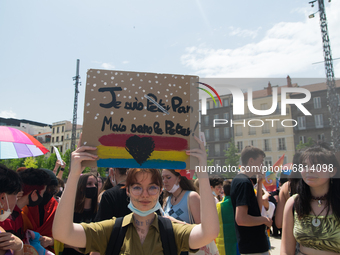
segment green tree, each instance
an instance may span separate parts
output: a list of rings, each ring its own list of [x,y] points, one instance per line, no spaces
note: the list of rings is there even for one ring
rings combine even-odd
[[[37,160],[33,157],[27,157],[26,159],[25,157],[24,166],[27,168],[37,168],[38,166]]]
[[[17,159],[6,159],[0,160],[0,164],[2,164],[9,168],[10,169],[15,170],[15,171],[20,167],[24,167],[24,164],[25,158],[19,158]]]
[[[228,143],[229,145],[229,146],[228,150],[224,150],[226,158],[225,162],[225,166],[226,166],[229,168],[229,165],[231,170],[233,166],[233,169],[238,168],[240,160],[240,156],[237,149],[233,139]],[[235,172],[229,171],[231,172],[223,173],[222,175],[223,177],[228,178],[232,178],[236,176],[237,172]]]
[[[297,146],[296,147],[297,152],[298,150],[302,150],[312,146],[314,145],[314,141],[310,136],[309,138],[308,136],[307,141],[306,143],[302,143],[302,142],[301,140]]]

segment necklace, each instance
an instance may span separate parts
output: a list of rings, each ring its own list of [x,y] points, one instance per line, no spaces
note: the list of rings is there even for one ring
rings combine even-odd
[[[173,194],[171,195],[175,198],[174,199],[176,203],[178,197],[180,196],[183,191],[183,189],[182,189],[178,196],[174,196]],[[171,206],[172,209],[173,205],[173,203]]]
[[[318,207],[321,207],[322,203],[322,200],[326,200],[327,195],[328,193],[325,194],[325,195],[318,197],[311,196],[311,197],[313,200],[317,200],[318,204]]]
[[[316,218],[319,217],[322,212],[329,206],[327,204],[321,211],[317,216],[314,211],[312,210],[314,209],[311,209],[315,217],[312,221],[312,225],[316,227],[318,227],[321,223],[320,219]]]

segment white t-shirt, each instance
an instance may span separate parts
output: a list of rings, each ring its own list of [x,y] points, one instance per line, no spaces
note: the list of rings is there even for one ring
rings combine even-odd
[[[267,211],[264,206],[262,206],[262,210],[261,215],[265,217],[267,217],[271,219],[272,218],[274,213],[275,207],[274,203],[273,203],[269,201],[269,207]]]

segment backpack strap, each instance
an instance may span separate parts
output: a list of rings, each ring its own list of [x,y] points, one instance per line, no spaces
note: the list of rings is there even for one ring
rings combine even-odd
[[[119,217],[121,218],[116,218],[116,220],[111,234],[110,239],[107,245],[106,253],[104,254],[109,255],[118,255],[119,253],[124,240],[125,235],[127,230],[127,226],[123,227],[122,228],[122,224],[124,217]]]
[[[162,242],[163,251],[164,255],[177,255],[177,246],[175,240],[172,224],[170,220],[170,219],[160,216],[158,216],[158,222],[161,240]]]

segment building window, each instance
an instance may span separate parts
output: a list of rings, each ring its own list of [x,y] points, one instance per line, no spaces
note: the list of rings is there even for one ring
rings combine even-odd
[[[208,100],[206,103],[206,109],[210,109],[210,102]]]
[[[268,139],[264,139],[264,151],[271,151],[270,144],[270,140]]]
[[[229,99],[223,99],[223,106],[225,107],[229,106]]]
[[[278,145],[278,150],[286,150],[285,139],[286,138],[278,138],[278,143],[279,147]]]
[[[230,145],[229,143],[225,143],[224,145],[224,149],[227,150],[229,149]]]
[[[299,130],[303,130],[306,129],[306,120],[305,116],[299,116],[297,120],[298,122],[298,128]]]
[[[214,131],[214,137],[215,141],[219,140],[220,139],[220,135],[219,128],[215,128]]]
[[[272,157],[265,157],[264,161],[264,165],[267,166],[272,166]]]
[[[61,141],[65,140],[64,139],[64,136],[61,136]]]
[[[229,127],[225,127],[224,130],[224,138],[229,138],[230,136],[230,131]]]
[[[325,137],[324,133],[318,135],[318,140],[323,141],[325,141]]]
[[[263,103],[265,104],[261,104],[261,110],[267,110],[268,108],[268,107],[267,103]]]
[[[78,139],[80,135],[80,134],[78,131],[77,136]]]
[[[229,113],[224,113],[223,117],[225,118],[223,119],[229,120]]]
[[[306,143],[306,137],[304,136],[299,136],[299,142]]]
[[[215,156],[220,156],[220,144],[215,144]]]
[[[57,133],[59,133],[59,128],[61,127],[57,127]]]
[[[55,128],[53,126],[52,133],[53,135],[55,132]]]
[[[204,132],[206,140],[207,142],[210,138],[209,133],[209,129],[206,129]]]
[[[250,145],[256,147],[256,140],[251,140],[249,144]]]
[[[62,132],[64,132],[64,126],[62,126]]]
[[[266,121],[262,127],[262,132],[263,134],[270,133],[269,123],[267,122]]]
[[[242,136],[243,134],[242,130],[242,126],[236,126],[236,136]]]
[[[68,150],[69,146],[68,142],[67,144],[66,142],[66,150]]]
[[[316,128],[323,128],[323,115],[321,114],[316,114],[318,115],[314,115],[315,123]]]
[[[52,137],[52,143],[54,143],[54,137]]]
[[[60,146],[60,153],[63,153],[63,146]]]
[[[217,103],[213,103],[213,107],[216,108],[218,108],[220,103],[217,101],[215,102]]]
[[[220,164],[221,161],[219,160],[215,160],[214,162],[216,166],[221,166],[221,162]]]
[[[249,127],[249,135],[256,135],[256,128],[254,127]]]
[[[56,142],[59,142],[59,137],[57,135],[56,140]]]
[[[242,141],[238,141],[237,144],[238,153],[239,151],[240,153],[243,149],[243,142]]]
[[[219,119],[219,114],[215,114],[214,117],[214,119]]]
[[[314,105],[314,109],[318,109],[321,108],[321,98],[319,97],[314,97],[313,100]]]
[[[207,116],[204,116],[204,123],[207,127],[209,124],[209,115],[205,115]]]
[[[277,124],[277,128],[276,131],[279,132],[284,132],[285,130],[283,126],[279,124]]]
[[[68,133],[66,137],[68,137],[65,139],[69,139],[69,134]]]

